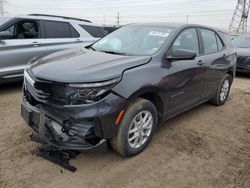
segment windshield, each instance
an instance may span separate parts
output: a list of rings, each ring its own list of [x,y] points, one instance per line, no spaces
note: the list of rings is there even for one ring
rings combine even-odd
[[[151,55],[158,51],[166,40],[169,35],[174,29],[169,27],[150,26],[146,26],[130,25],[117,30],[103,38],[92,45],[92,49],[109,53],[129,55]]]
[[[10,17],[0,17],[0,27],[2,25],[11,19]]]
[[[241,36],[234,38],[232,41],[232,43],[234,47],[243,48],[250,48],[250,36]]]

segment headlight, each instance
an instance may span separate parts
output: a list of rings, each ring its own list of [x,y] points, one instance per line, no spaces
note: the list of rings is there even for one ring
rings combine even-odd
[[[66,90],[66,94],[67,98],[71,100],[73,102],[80,102],[89,103],[100,100],[103,97],[109,92],[111,88],[115,86],[120,80],[120,78],[117,78],[115,79],[103,82],[94,83],[74,84],[68,84]]]

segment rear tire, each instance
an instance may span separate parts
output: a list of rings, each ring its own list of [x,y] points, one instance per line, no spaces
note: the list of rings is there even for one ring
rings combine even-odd
[[[228,74],[226,74],[223,78],[217,91],[217,92],[216,96],[212,99],[211,98],[211,103],[218,106],[225,104],[225,102],[226,102],[230,92],[232,81],[232,79],[230,75]]]
[[[120,123],[118,132],[116,136],[110,140],[111,145],[113,149],[122,155],[127,157],[135,155],[139,153],[145,149],[150,142],[154,134],[157,123],[157,112],[156,108],[153,103],[147,100],[141,98],[137,98],[137,99],[133,101],[126,111]]]

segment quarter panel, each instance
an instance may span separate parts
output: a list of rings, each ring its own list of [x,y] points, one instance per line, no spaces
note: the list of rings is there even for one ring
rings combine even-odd
[[[233,66],[231,62],[232,56],[235,54],[229,53],[231,52],[226,49],[224,50],[216,53],[205,55],[204,58],[206,58],[206,62],[205,67],[206,65],[205,81],[205,85],[202,96],[202,99],[208,99],[214,97],[214,96],[216,93],[222,78],[223,78],[226,73],[230,70],[230,67],[233,68]]]

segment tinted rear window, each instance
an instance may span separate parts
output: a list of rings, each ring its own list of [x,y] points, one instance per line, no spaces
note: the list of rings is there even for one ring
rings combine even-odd
[[[105,36],[105,33],[102,27],[95,26],[85,25],[80,25],[83,29],[87,31],[90,35],[96,38],[101,38]]]
[[[115,27],[103,27],[103,28],[106,33],[107,34],[111,33],[119,28]]]
[[[69,23],[65,22],[47,21],[44,22],[45,28],[46,38],[75,38],[79,37],[79,34],[77,32]]]
[[[80,37],[80,35],[76,30],[75,28],[70,25],[71,32],[72,38],[76,38]]]

